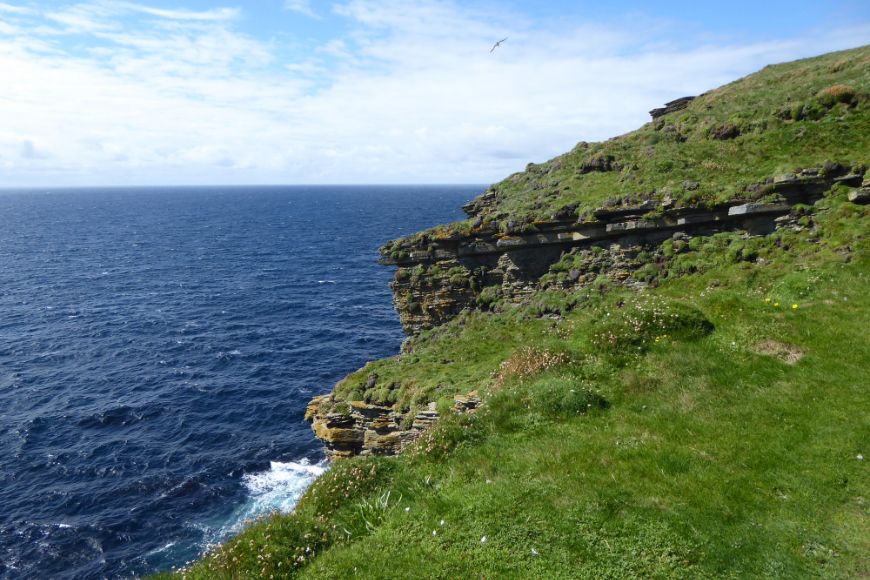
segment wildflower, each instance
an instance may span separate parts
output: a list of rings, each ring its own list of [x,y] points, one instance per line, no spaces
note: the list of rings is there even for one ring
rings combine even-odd
[[[480,542],[481,544],[485,544],[487,541],[487,536],[485,535],[481,538]]]
[[[777,308],[781,305],[777,302],[775,302],[773,306]]]
[[[531,549],[531,554],[534,556],[538,556],[539,554],[539,553],[533,546]]]
[[[794,303],[793,305],[792,303],[792,309],[795,310],[798,308],[798,304]]]
[[[410,511],[410,506],[406,506],[404,511],[406,512],[406,513]]]
[[[432,535],[433,537],[437,535],[437,531],[436,530],[432,530]]]
[[[443,526],[445,522],[445,520],[441,519],[439,525],[442,526]]]
[[[864,459],[864,458],[863,454],[858,454],[856,457],[856,459],[860,461]]]
[[[768,297],[767,297],[764,299],[765,303],[770,303],[771,299]]]

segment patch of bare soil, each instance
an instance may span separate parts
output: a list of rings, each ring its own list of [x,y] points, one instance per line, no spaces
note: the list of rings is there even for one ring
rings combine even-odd
[[[795,364],[806,354],[804,350],[796,346],[768,339],[759,343],[755,349],[758,354],[775,357],[789,364]]]

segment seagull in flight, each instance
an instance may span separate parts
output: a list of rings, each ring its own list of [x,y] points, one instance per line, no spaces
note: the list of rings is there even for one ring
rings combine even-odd
[[[490,51],[490,53],[491,53],[505,41],[509,38],[505,37],[494,44]]]

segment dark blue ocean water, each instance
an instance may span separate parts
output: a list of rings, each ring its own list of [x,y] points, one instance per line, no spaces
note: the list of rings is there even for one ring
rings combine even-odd
[[[245,519],[278,508],[288,509],[307,483],[321,470],[321,450],[302,417],[307,400],[368,360],[397,353],[402,335],[387,286],[392,270],[376,264],[378,246],[388,239],[460,217],[458,207],[483,189],[470,187],[285,187],[93,189],[44,192],[0,192],[0,578],[74,578],[127,577],[177,566],[198,555],[205,545],[228,537]]]

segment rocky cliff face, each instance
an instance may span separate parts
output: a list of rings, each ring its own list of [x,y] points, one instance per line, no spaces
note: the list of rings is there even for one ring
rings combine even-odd
[[[439,416],[434,403],[430,403],[426,409],[410,415],[399,413],[390,407],[367,404],[361,401],[352,401],[344,405],[336,406],[332,393],[313,398],[306,411],[305,420],[310,422],[316,436],[324,442],[327,455],[331,458],[342,458],[357,455],[395,455],[415,441],[436,422]],[[475,392],[467,395],[457,395],[454,399],[454,412],[460,413],[471,412],[476,409],[480,401]]]
[[[766,235],[783,228],[800,228],[811,226],[801,204],[814,204],[834,184],[841,183],[857,188],[848,198],[855,203],[870,203],[870,180],[864,180],[865,168],[835,168],[831,170],[806,170],[774,179],[758,186],[757,201],[725,203],[711,208],[675,207],[667,200],[631,206],[616,204],[593,211],[591,220],[572,217],[534,224],[533,231],[501,233],[481,225],[467,235],[422,236],[394,242],[382,248],[382,263],[399,266],[391,286],[403,329],[411,335],[444,323],[466,309],[485,309],[493,301],[520,303],[539,292],[551,289],[567,290],[589,286],[604,277],[610,283],[641,286],[648,282],[648,269],[691,244],[692,238],[728,231],[741,231],[745,237]],[[439,419],[433,402],[424,410],[405,415],[392,407],[373,405],[360,401],[336,401],[332,393],[312,399],[305,416],[332,459],[360,455],[395,455],[410,445]],[[454,412],[472,412],[480,402],[475,393],[455,397]],[[465,207],[472,218],[486,202],[486,195]]]
[[[382,263],[399,266],[391,286],[402,325],[409,335],[443,324],[465,309],[484,308],[496,298],[519,302],[539,291],[555,285],[563,288],[587,286],[602,274],[612,281],[631,285],[644,283],[643,262],[636,259],[642,253],[657,252],[666,240],[711,235],[718,232],[740,230],[748,236],[768,234],[781,227],[800,227],[792,213],[795,205],[815,203],[835,182],[861,186],[863,174],[840,168],[824,175],[818,170],[806,170],[798,174],[787,175],[756,186],[758,201],[725,203],[712,208],[674,207],[667,199],[661,202],[649,201],[641,205],[602,207],[592,212],[593,218],[580,221],[575,217],[536,223],[522,232],[502,233],[482,226],[465,236],[423,237],[391,244],[382,248]],[[556,281],[544,276],[568,252],[582,258],[578,266]],[[473,218],[485,196],[465,207]]]

